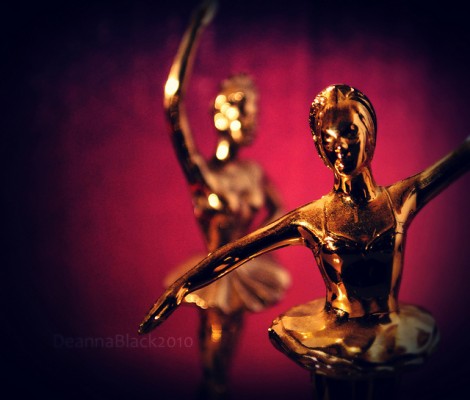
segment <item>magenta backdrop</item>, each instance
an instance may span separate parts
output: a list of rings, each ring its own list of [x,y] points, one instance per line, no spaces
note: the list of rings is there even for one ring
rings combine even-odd
[[[162,279],[173,267],[204,247],[193,216],[188,189],[170,144],[162,112],[162,88],[193,3],[186,0],[183,5],[145,2],[60,5],[49,2],[28,10],[11,9],[7,50],[7,134],[4,197],[7,201],[7,253],[5,322],[8,380],[18,393],[48,394],[49,398],[192,398],[200,377],[197,348],[197,314],[192,307],[182,307],[163,326],[144,339],[135,333],[146,310],[162,291]],[[203,37],[188,93],[188,110],[198,146],[206,156],[213,151],[215,138],[209,108],[219,81],[234,72],[249,72],[256,80],[260,94],[258,139],[241,156],[257,160],[279,188],[287,211],[323,195],[331,189],[332,174],[318,159],[308,128],[308,108],[316,93],[331,83],[347,83],[363,91],[373,101],[378,117],[378,139],[373,169],[377,181],[383,186],[417,173],[459,145],[470,132],[467,104],[469,78],[461,48],[467,36],[459,13],[394,2],[382,8],[296,1],[263,11],[260,6],[249,11],[249,2],[243,1],[234,6],[223,2],[218,15]],[[422,391],[431,399],[442,398],[450,386],[458,390],[465,386],[468,328],[466,309],[468,301],[468,189],[470,175],[453,184],[419,214],[409,231],[400,300],[424,306],[434,314],[442,331],[442,345],[425,367],[404,377],[401,399],[413,398]],[[293,283],[282,304],[247,318],[232,373],[234,399],[263,397],[309,399],[309,375],[272,347],[266,334],[272,320],[289,307],[324,295],[323,283],[311,254],[305,248],[286,248],[276,254],[291,273]],[[85,337],[96,342],[82,348]]]

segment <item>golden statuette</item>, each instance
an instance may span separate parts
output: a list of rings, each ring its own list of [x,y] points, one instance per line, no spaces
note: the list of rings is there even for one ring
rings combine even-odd
[[[196,51],[201,34],[215,13],[216,1],[205,1],[195,12],[189,26],[184,35],[170,71],[164,90],[164,107],[169,125],[172,144],[189,186],[196,219],[201,229],[208,253],[245,235],[256,228],[280,216],[280,203],[278,193],[257,163],[239,158],[239,150],[253,141],[255,135],[257,108],[257,91],[251,78],[244,74],[234,75],[223,81],[214,102],[213,111],[214,124],[218,135],[218,141],[213,159],[206,160],[195,146],[185,108],[184,98]],[[245,311],[256,312],[276,303],[283,295],[290,282],[289,275],[269,254],[252,262],[247,268],[243,268],[209,286],[194,291],[183,299],[188,303],[194,304],[200,309],[200,324],[199,335],[203,374],[200,397],[206,399],[216,399],[225,398],[228,392],[228,372],[232,355],[242,327]],[[207,252],[193,257],[175,270],[165,279],[168,285],[205,256]]]
[[[325,282],[326,297],[290,309],[276,319],[268,333],[274,345],[294,361],[311,371],[318,399],[339,398],[345,386],[358,384],[350,393],[355,392],[356,396],[341,398],[380,398],[373,384],[375,379],[393,380],[396,372],[422,363],[435,348],[440,337],[434,319],[429,313],[416,306],[400,303],[398,299],[407,229],[414,217],[428,202],[470,168],[470,138],[452,152],[422,172],[388,186],[379,186],[373,178],[371,164],[375,148],[377,123],[374,109],[368,98],[357,89],[342,84],[329,86],[314,99],[310,112],[310,125],[315,145],[321,158],[334,175],[333,189],[321,198],[296,209],[249,235],[216,249],[168,288],[151,308],[140,327],[140,333],[149,332],[163,322],[179,306],[186,296],[224,276],[255,257],[284,246],[303,245],[311,250]]]

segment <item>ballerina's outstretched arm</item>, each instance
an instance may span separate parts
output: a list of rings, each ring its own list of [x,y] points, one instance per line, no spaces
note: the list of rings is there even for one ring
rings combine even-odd
[[[396,183],[389,187],[389,190],[401,215],[402,223],[409,223],[414,215],[421,209],[431,200],[466,172],[470,170],[470,135],[459,147],[420,173]]]
[[[305,244],[299,228],[298,214],[294,211],[262,228],[238,240],[223,246],[211,253],[192,269],[177,280],[167,289],[152,307],[147,314],[139,329],[139,333],[148,333],[167,319],[170,314],[180,305],[186,295],[205,286],[227,274],[253,258],[265,253],[285,246]]]
[[[204,171],[207,167],[206,162],[196,148],[192,136],[184,103],[187,83],[192,70],[193,63],[200,37],[205,27],[209,24],[212,19],[217,7],[217,2],[214,0],[206,0],[196,9],[193,15],[189,26],[184,35],[173,63],[164,89],[164,106],[165,112],[170,128],[170,134],[174,148],[186,178],[190,184],[205,184],[205,175]]]

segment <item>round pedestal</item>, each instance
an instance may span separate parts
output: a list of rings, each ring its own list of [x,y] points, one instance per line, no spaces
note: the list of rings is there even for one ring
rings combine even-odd
[[[331,400],[335,399],[348,400],[392,400],[396,398],[399,384],[399,374],[391,374],[388,376],[371,377],[363,379],[341,379],[329,377],[312,372],[311,377],[313,400]]]

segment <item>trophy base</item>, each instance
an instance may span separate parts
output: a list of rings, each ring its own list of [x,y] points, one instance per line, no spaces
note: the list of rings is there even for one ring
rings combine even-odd
[[[334,378],[312,372],[311,374],[312,392],[312,400],[392,400],[398,398],[399,379],[399,375],[395,374],[385,377],[378,377],[363,379],[342,379]]]

